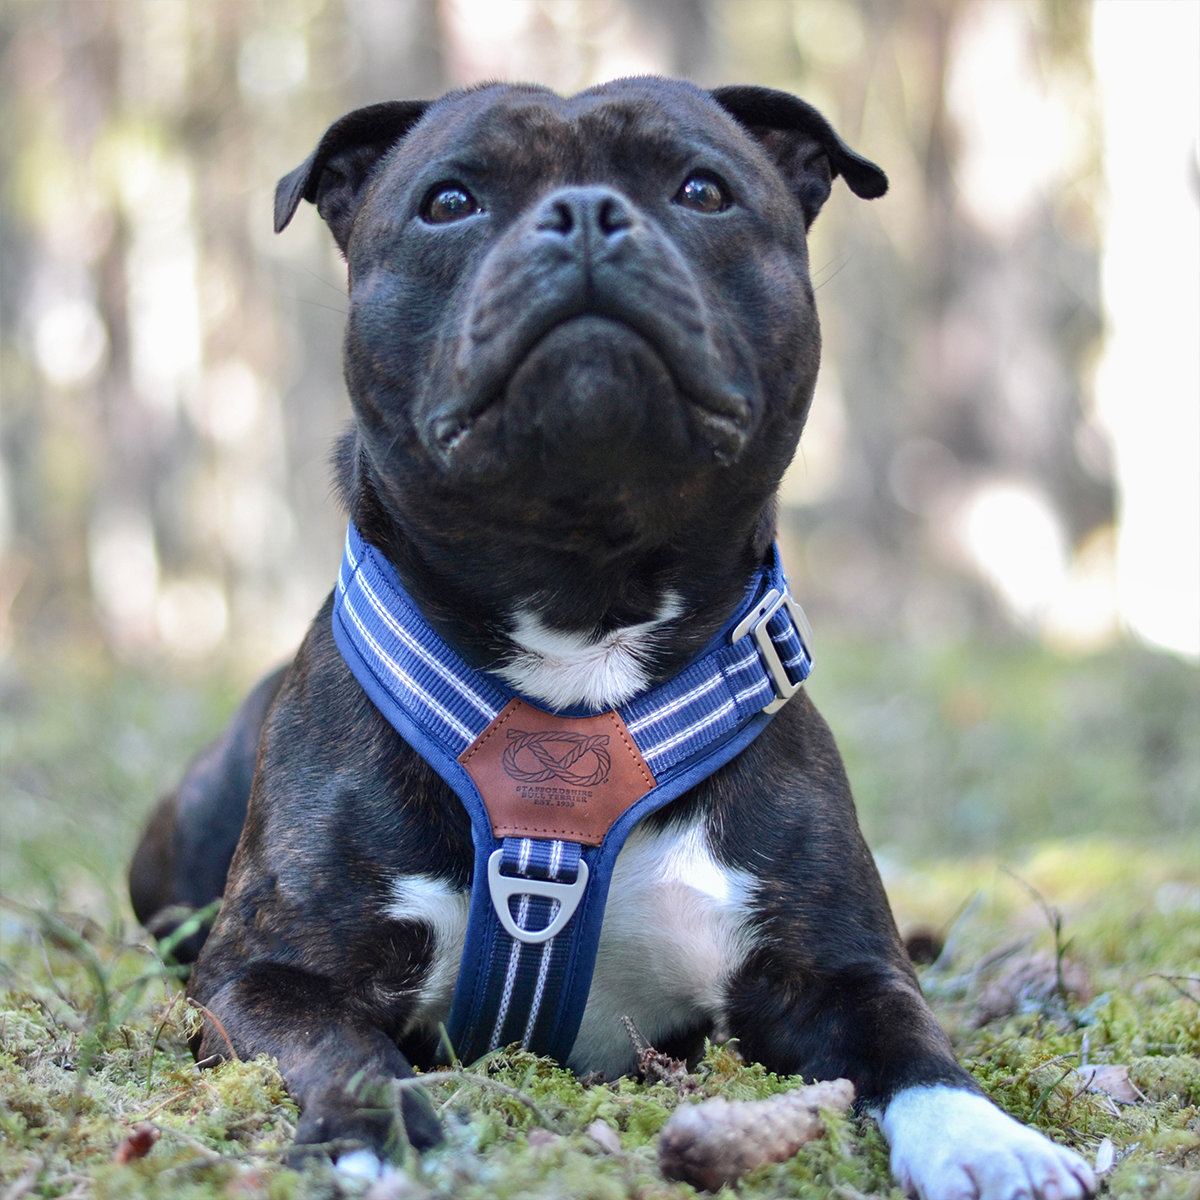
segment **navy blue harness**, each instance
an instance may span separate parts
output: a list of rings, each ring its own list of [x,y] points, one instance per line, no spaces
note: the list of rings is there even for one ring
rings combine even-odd
[[[350,525],[332,613],[334,638],[347,664],[380,712],[460,797],[471,818],[475,860],[466,941],[447,1029],[452,1046],[464,1063],[513,1042],[566,1063],[582,1020],[595,963],[607,894],[617,855],[634,824],[713,773],[750,743],[811,672],[810,634],[804,615],[788,593],[777,549],[749,582],[743,603],[728,624],[680,674],[601,715],[583,708],[553,711],[519,698],[502,680],[469,667],[431,628],[403,588],[392,565]],[[546,814],[545,836],[528,836],[531,827],[501,812],[476,766],[488,755],[493,773],[537,814]],[[623,770],[630,803],[605,827],[595,826],[595,808],[605,802],[605,786]]]

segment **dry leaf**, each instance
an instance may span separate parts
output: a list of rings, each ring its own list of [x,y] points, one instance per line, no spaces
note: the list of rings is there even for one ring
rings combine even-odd
[[[980,996],[970,1022],[977,1028],[1022,1010],[1028,1005],[1042,1005],[1054,998],[1058,990],[1058,975],[1054,957],[1043,952],[1013,958],[999,977],[989,983]],[[1092,994],[1087,970],[1083,965],[1065,959],[1062,964],[1063,983],[1068,996],[1075,1001],[1087,1001]]]
[[[1087,1090],[1106,1094],[1117,1100],[1132,1103],[1145,1100],[1145,1097],[1130,1079],[1128,1066],[1124,1065],[1111,1064],[1081,1067],[1077,1073]]]
[[[265,1173],[255,1167],[241,1169],[238,1174],[225,1185],[224,1194],[228,1197],[245,1197],[250,1199],[267,1196],[269,1192],[269,1179]]]
[[[112,1157],[113,1163],[124,1164],[145,1157],[153,1147],[161,1135],[161,1131],[150,1122],[139,1122],[117,1146]]]

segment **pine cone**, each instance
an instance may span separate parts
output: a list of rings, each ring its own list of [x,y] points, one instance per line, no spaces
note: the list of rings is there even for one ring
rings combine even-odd
[[[841,1079],[798,1088],[763,1100],[732,1103],[719,1098],[678,1108],[659,1135],[659,1166],[665,1178],[684,1181],[701,1190],[715,1191],[760,1164],[785,1161],[794,1155],[802,1145],[825,1134],[825,1126],[818,1113],[819,1107],[845,1113],[854,1100],[854,1087],[848,1080]]]

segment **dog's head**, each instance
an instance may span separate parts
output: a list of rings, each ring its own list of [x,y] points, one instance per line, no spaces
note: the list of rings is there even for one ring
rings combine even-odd
[[[683,531],[703,527],[707,543],[749,542],[791,457],[811,401],[819,359],[819,332],[808,268],[806,232],[840,174],[859,196],[876,197],[887,189],[883,172],[848,149],[817,110],[787,94],[748,86],[705,91],[686,83],[643,77],[608,83],[567,99],[534,86],[490,85],[425,102],[389,102],[352,112],[332,125],[308,160],[278,184],[275,228],[285,227],[303,198],[315,203],[347,258],[351,292],[344,362],[358,430],[346,457],[352,507],[370,508],[436,558],[436,542],[483,530],[508,556],[535,548],[602,558],[679,544]]]

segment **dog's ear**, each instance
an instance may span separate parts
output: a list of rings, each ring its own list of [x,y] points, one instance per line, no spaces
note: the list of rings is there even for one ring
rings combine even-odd
[[[711,91],[712,98],[763,145],[787,180],[801,206],[807,229],[829,196],[833,179],[841,175],[854,193],[861,198],[873,199],[884,195],[888,186],[887,176],[878,166],[851,150],[815,108],[791,94],[769,88],[752,86],[728,86]]]
[[[321,216],[330,227],[339,246],[345,253],[353,217],[362,189],[374,166],[409,130],[421,118],[431,101],[390,101],[353,110],[331,125],[307,160],[278,182],[275,195],[274,226],[276,234],[288,225],[302,199],[315,203]]]

